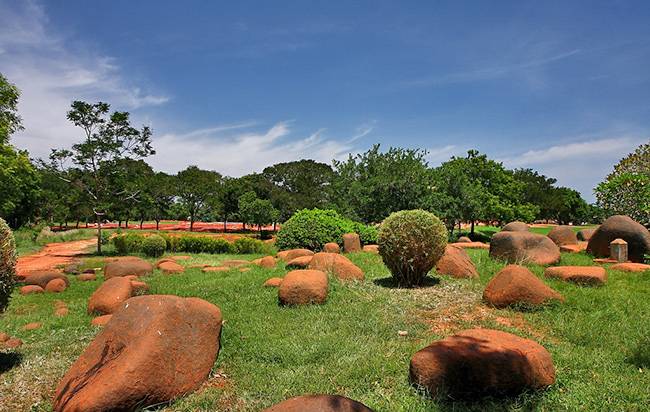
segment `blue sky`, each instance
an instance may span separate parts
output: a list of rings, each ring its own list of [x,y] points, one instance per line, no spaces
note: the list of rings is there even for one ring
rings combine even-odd
[[[368,149],[373,144],[427,148],[432,166],[474,147],[511,167],[532,167],[582,192],[587,200],[593,200],[592,190],[619,158],[650,139],[650,6],[647,2],[609,1],[392,2],[372,1],[219,2],[89,1],[16,2],[0,0],[0,70],[24,91],[20,108],[27,129],[13,139],[16,146],[28,149],[33,157],[46,156],[51,147],[69,146],[81,136],[64,118],[71,99],[105,100],[118,109],[131,111],[137,123],[152,125],[157,154],[150,162],[157,168],[174,172],[191,163],[235,176],[263,169],[264,165],[306,157],[326,162]]]

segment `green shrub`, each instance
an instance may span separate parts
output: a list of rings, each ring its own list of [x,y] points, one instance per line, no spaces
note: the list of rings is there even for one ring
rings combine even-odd
[[[234,241],[233,245],[237,253],[242,254],[259,254],[264,253],[267,249],[265,244],[261,240],[255,239],[248,237],[241,237]]]
[[[335,210],[305,209],[297,212],[283,224],[277,236],[276,245],[281,250],[297,248],[304,248],[316,251],[321,250],[324,244],[331,242],[342,244],[342,235],[346,233],[355,232],[360,235],[363,244],[376,243],[376,229],[360,223],[354,222],[341,216]]]
[[[125,233],[127,234],[118,235],[112,238],[113,244],[118,254],[124,255],[134,253],[139,253],[143,252],[142,247],[145,237],[144,235],[135,233]]]
[[[394,213],[384,220],[378,234],[379,253],[399,286],[408,287],[420,285],[428,273],[432,269],[444,252],[447,242],[447,231],[443,223],[432,213],[421,210],[409,210]]]
[[[156,234],[145,237],[141,244],[142,250],[144,254],[150,257],[158,257],[164,254],[167,245],[165,239],[159,235]]]
[[[16,253],[15,241],[11,230],[3,219],[0,217],[0,312],[3,312],[9,304],[9,300],[15,284],[15,275]]]
[[[235,249],[233,245],[225,239],[221,238],[206,236],[197,236],[187,235],[178,237],[176,242],[176,250],[180,252],[217,254],[222,253],[235,253]]]

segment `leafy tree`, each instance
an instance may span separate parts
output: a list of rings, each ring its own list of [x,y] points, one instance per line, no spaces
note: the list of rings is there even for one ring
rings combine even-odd
[[[0,145],[4,145],[8,144],[10,135],[23,128],[22,126],[21,119],[17,111],[17,106],[20,93],[17,87],[11,83],[0,73]]]
[[[115,172],[110,175],[109,180],[109,184],[120,195],[130,194],[130,196],[124,198],[123,202],[114,203],[110,211],[119,224],[123,219],[125,222],[125,227],[128,228],[128,223],[131,218],[140,217],[141,224],[148,212],[149,205],[146,198],[145,192],[147,185],[147,181],[154,173],[151,167],[144,160],[129,159],[127,158],[116,161]]]
[[[258,199],[256,193],[253,191],[248,191],[240,196],[238,200],[239,215],[245,228],[245,224],[253,224],[253,213],[252,206],[253,202]]]
[[[218,195],[222,177],[218,172],[199,169],[197,166],[190,166],[177,174],[177,193],[180,200],[188,212],[190,219],[190,231],[193,231],[194,222],[201,213],[205,212],[209,201]]]
[[[226,177],[223,181],[217,200],[218,205],[217,208],[222,216],[224,233],[227,231],[227,223],[230,218],[238,213],[239,209],[239,198],[242,193],[242,185],[238,179]]]
[[[97,251],[101,254],[101,220],[112,207],[136,197],[138,193],[112,184],[115,180],[113,176],[128,172],[124,169],[128,163],[124,160],[144,158],[155,153],[151,145],[151,130],[146,126],[139,130],[131,126],[129,113],[116,111],[109,115],[110,105],[102,102],[92,104],[81,101],[74,101],[66,117],[75,125],[82,129],[84,136],[82,141],[72,146],[71,150],[64,149],[54,150],[50,156],[51,164],[61,171],[60,178],[80,188],[86,193],[98,226]],[[70,171],[66,170],[68,161],[72,164]]]
[[[260,232],[262,226],[276,222],[279,216],[279,211],[273,207],[271,201],[264,199],[259,199],[253,190],[242,195],[239,199],[239,206],[241,221],[246,224],[257,225]]]
[[[270,197],[275,206],[280,208],[281,217],[284,221],[289,218],[295,211],[303,209],[324,208],[330,204],[332,199],[332,182],[334,178],[334,172],[329,165],[311,160],[300,160],[284,163],[279,163],[264,169],[262,175],[273,184]]]
[[[417,149],[390,148],[387,152],[380,152],[380,145],[375,145],[365,153],[354,156],[350,155],[346,161],[333,161],[334,168],[337,173],[333,186],[338,209],[344,214],[352,218],[366,222],[380,222],[391,213],[399,210],[416,209],[423,207],[431,189],[430,173],[425,158],[427,152]]]
[[[4,218],[11,227],[18,227],[27,222],[34,214],[40,190],[40,178],[26,151],[16,150],[9,142],[10,135],[17,131],[22,129],[21,119],[17,112],[17,104],[20,93],[16,86],[8,82],[6,78],[0,74],[0,201],[0,217]]]
[[[629,154],[615,165],[613,172],[602,182],[594,190],[598,204],[608,214],[625,214],[649,228],[650,226],[650,182],[650,142],[639,146],[633,153]]]
[[[159,225],[161,220],[169,215],[176,193],[176,186],[175,177],[162,172],[156,172],[146,178],[141,207],[150,213],[146,214],[156,222],[156,230],[159,230]]]

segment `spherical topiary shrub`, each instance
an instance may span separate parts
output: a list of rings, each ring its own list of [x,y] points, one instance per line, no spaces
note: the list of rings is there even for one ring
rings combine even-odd
[[[152,235],[145,238],[142,243],[142,250],[145,255],[152,257],[156,257],[160,256],[165,253],[167,243],[163,237],[159,235]]]
[[[428,273],[432,269],[443,254],[447,243],[447,231],[443,223],[432,213],[422,210],[408,210],[394,213],[384,220],[378,234],[379,252],[384,262],[391,272],[398,285],[402,287],[409,287],[420,285]]]
[[[3,219],[0,217],[0,312],[4,311],[8,305],[11,294],[15,284],[15,272],[16,256],[15,241],[11,230]]]

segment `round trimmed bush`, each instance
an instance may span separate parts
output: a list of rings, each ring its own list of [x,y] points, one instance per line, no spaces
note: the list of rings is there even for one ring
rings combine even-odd
[[[420,285],[428,273],[432,269],[443,254],[447,243],[447,231],[443,223],[432,213],[422,210],[407,210],[394,213],[384,220],[378,234],[379,253],[398,285],[402,287],[411,287]]]
[[[147,236],[142,242],[142,250],[145,255],[152,257],[157,257],[163,255],[166,249],[167,244],[165,239],[162,236],[154,234],[155,235]]]
[[[15,284],[15,272],[16,256],[15,241],[11,230],[3,219],[0,217],[0,312],[3,312],[9,304],[9,300]]]
[[[334,210],[309,209],[305,209],[297,212],[288,220],[283,224],[277,236],[276,245],[280,250],[299,248],[304,248],[316,251],[320,251],[325,243],[332,242],[341,244],[343,234],[354,231],[352,226]]]

